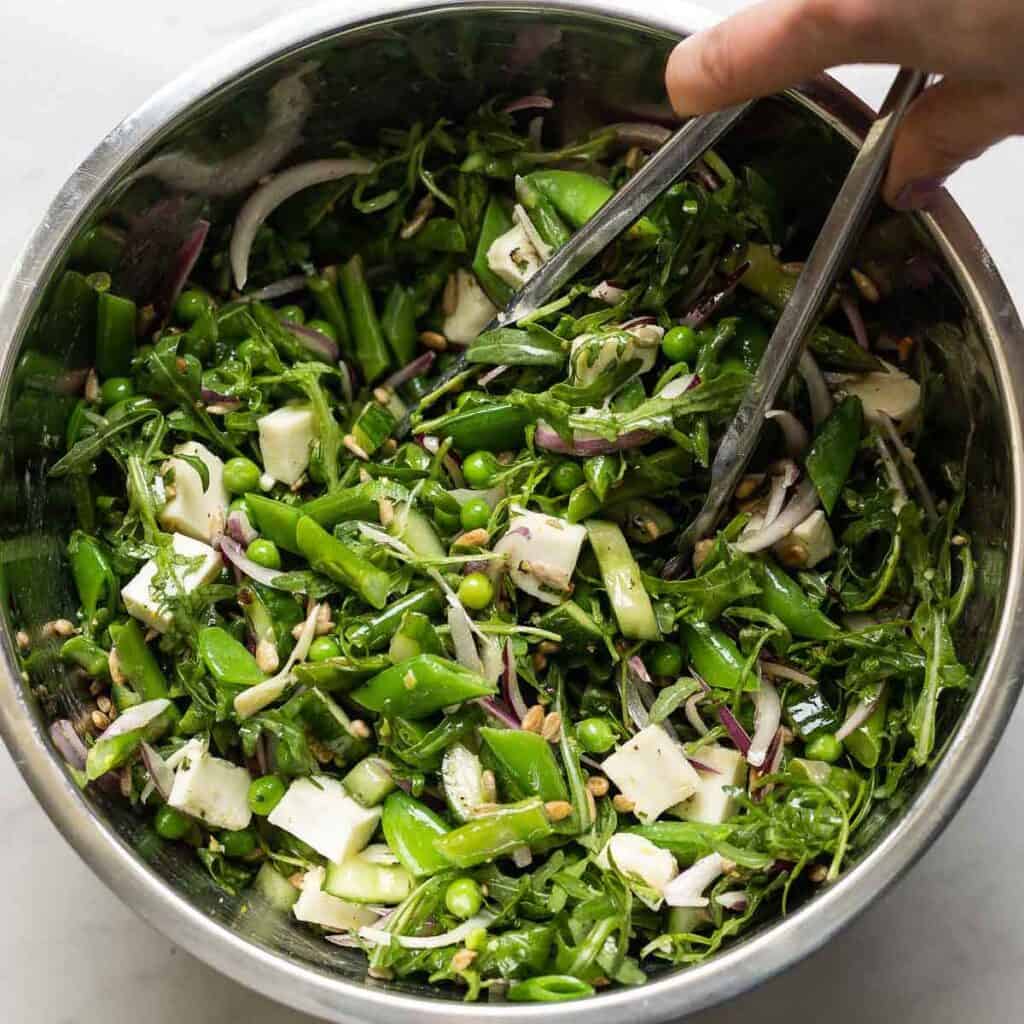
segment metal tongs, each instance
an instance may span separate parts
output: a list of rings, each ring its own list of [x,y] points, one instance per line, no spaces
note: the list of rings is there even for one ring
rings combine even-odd
[[[869,216],[885,172],[899,121],[927,82],[927,73],[901,68],[860,149],[796,283],[793,294],[782,313],[751,384],[719,446],[712,467],[708,495],[698,515],[680,537],[678,554],[666,565],[664,576],[680,575],[695,542],[713,531],[756,447],[767,412],[771,410],[779,390],[795,368],[808,337]],[[641,216],[651,203],[676,181],[752,107],[751,102],[692,119],[676,132],[648,161],[571,239],[558,249],[484,331],[509,325],[534,312]],[[462,359],[447,373],[446,381],[466,367]]]

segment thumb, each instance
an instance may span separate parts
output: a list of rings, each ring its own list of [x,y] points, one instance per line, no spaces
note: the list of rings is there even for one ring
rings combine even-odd
[[[952,81],[947,79],[925,91],[911,107],[897,135],[883,191],[885,199],[896,209],[907,210],[924,207],[950,174],[964,163],[980,155],[994,144],[1014,134],[1024,132],[1024,95],[1005,84]]]

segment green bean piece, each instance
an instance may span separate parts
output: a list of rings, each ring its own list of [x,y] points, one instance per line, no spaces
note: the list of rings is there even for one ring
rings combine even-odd
[[[319,275],[313,275],[307,278],[307,287],[312,294],[322,316],[334,329],[340,349],[347,356],[353,355],[351,336],[348,319],[337,285],[337,272],[335,267],[328,267]]]
[[[451,863],[460,868],[470,868],[510,853],[518,847],[537,843],[551,835],[553,830],[545,810],[544,802],[538,796],[500,807],[492,813],[480,815],[436,840],[435,849]]]
[[[131,372],[132,362],[135,353],[137,308],[132,300],[106,292],[97,297],[96,369],[103,378],[127,376]]]
[[[390,365],[390,356],[369,288],[364,277],[362,256],[356,255],[349,260],[339,274],[339,282],[349,317],[356,360],[368,384],[379,378]]]
[[[387,844],[402,865],[417,878],[433,875],[452,866],[447,858],[437,850],[436,841],[448,834],[448,827],[442,819],[424,804],[402,791],[397,791],[390,794],[384,801],[381,824]]]
[[[733,690],[741,688],[756,689],[756,678],[750,672],[744,680],[745,660],[731,638],[721,630],[707,623],[681,623],[680,636],[686,647],[690,662],[701,678],[714,687]]]
[[[168,686],[164,674],[151,649],[146,643],[141,628],[135,620],[129,619],[126,623],[110,625],[110,636],[116,650],[121,670],[134,690],[143,701],[168,696]]]
[[[863,412],[860,399],[854,395],[850,395],[837,405],[818,429],[805,459],[807,472],[819,495],[827,513],[831,514],[841,491],[847,480],[859,447],[863,421]]]
[[[399,366],[407,365],[415,357],[418,343],[415,302],[411,291],[396,283],[389,292],[381,318],[381,327]]]
[[[562,170],[538,170],[526,176],[526,182],[549,200],[558,212],[575,228],[583,227],[614,194],[614,189],[604,180],[583,172]],[[649,243],[657,239],[660,234],[659,228],[645,215],[637,220],[626,233],[626,237],[634,241]]]
[[[315,570],[359,593],[374,608],[381,609],[385,606],[391,587],[391,578],[389,574],[354,552],[330,534],[308,515],[301,515],[296,526],[296,543],[300,552]]]
[[[480,735],[486,746],[501,792],[513,801],[535,796],[545,801],[568,800],[568,790],[562,773],[549,743],[538,734],[524,730],[480,728]]]
[[[480,233],[476,246],[472,268],[483,289],[493,304],[502,309],[512,297],[512,288],[491,270],[487,258],[487,253],[494,241],[512,228],[512,219],[497,196],[491,196],[485,210]]]
[[[263,681],[265,677],[252,654],[244,646],[222,627],[204,627],[198,634],[198,651],[209,672],[218,682],[233,686],[251,686]]]
[[[762,587],[761,594],[754,599],[761,608],[780,619],[794,635],[813,640],[825,640],[840,632],[840,627],[816,607],[798,583],[794,580],[770,558],[765,558],[761,564],[760,582]]]
[[[395,601],[379,614],[346,629],[345,634],[347,641],[356,649],[368,652],[384,647],[400,627],[409,613],[421,613],[425,615],[435,615],[441,611],[444,605],[444,601],[440,591],[435,585],[412,591]],[[440,653],[428,649],[425,653]]]
[[[396,716],[413,720],[426,717],[446,707],[493,694],[496,689],[487,680],[457,663],[431,654],[421,654],[393,666],[377,675],[351,694],[352,699],[365,708],[389,716]]]

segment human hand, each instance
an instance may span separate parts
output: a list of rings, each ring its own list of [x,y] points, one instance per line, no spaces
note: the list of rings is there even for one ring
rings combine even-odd
[[[942,81],[926,90],[908,111],[897,137],[882,194],[897,209],[921,208],[954,170],[1004,138],[1024,132],[1024,4],[1019,0],[766,0],[682,42],[671,55],[665,76],[672,105],[681,116],[703,113],[793,86],[834,65],[858,62],[896,63],[943,74]]]

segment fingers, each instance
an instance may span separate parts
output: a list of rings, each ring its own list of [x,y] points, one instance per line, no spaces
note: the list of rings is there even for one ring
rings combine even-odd
[[[883,190],[884,198],[897,209],[917,209],[926,206],[945,179],[962,164],[974,158],[996,143],[1011,135],[1024,132],[1024,91],[999,84],[951,81],[946,80],[924,92],[909,110],[898,134]]]

